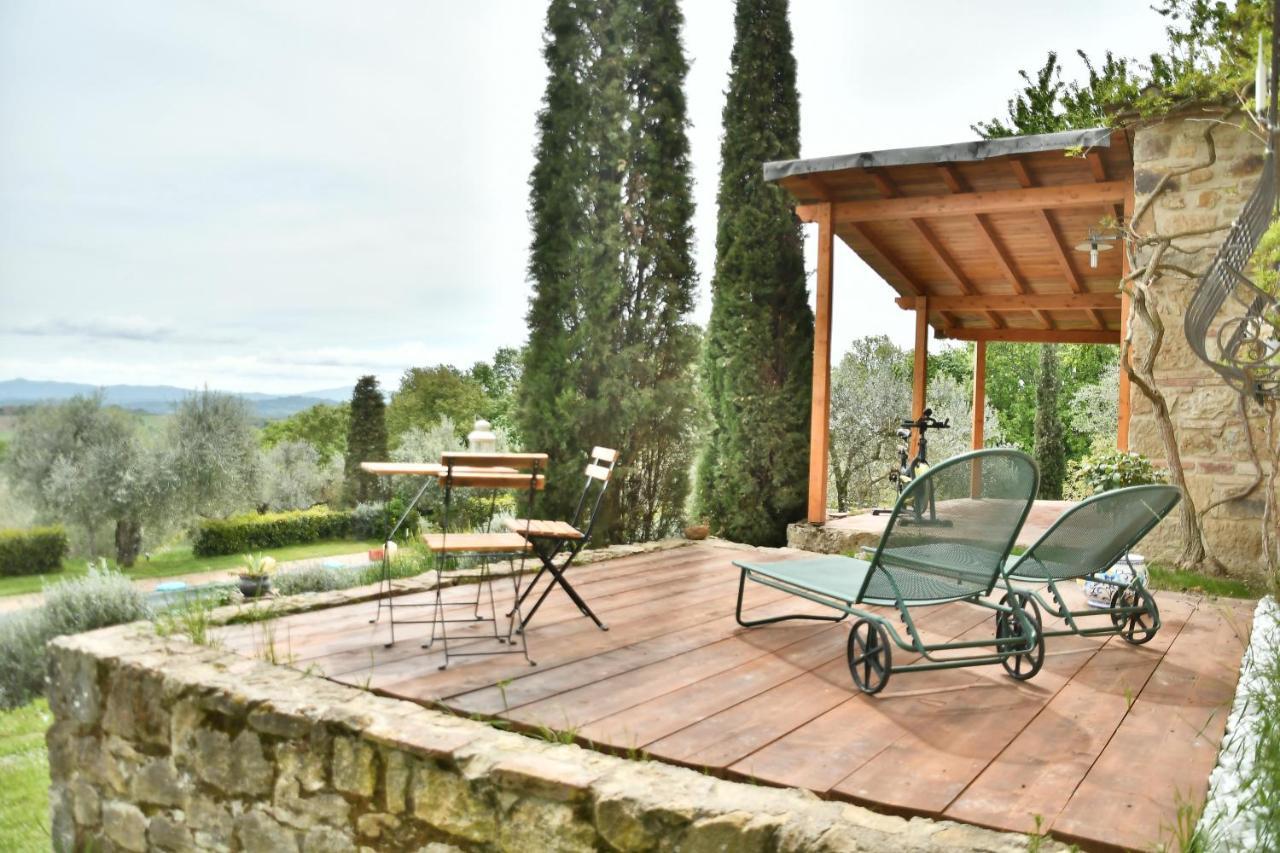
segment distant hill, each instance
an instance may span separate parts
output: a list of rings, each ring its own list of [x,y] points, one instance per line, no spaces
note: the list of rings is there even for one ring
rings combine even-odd
[[[95,386],[90,384],[19,379],[0,381],[0,406],[17,406],[45,402],[56,402],[102,390],[105,402],[124,408],[144,412],[161,414],[173,411],[176,404],[195,390],[163,385],[148,386],[124,385]],[[247,400],[257,416],[268,420],[283,418],[320,403],[330,403],[348,400],[351,392],[345,389],[327,389],[295,395],[275,395],[251,392],[228,392]]]

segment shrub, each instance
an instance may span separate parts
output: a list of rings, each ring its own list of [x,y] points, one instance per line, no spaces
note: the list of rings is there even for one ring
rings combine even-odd
[[[294,569],[277,573],[272,580],[273,587],[278,594],[284,596],[310,592],[322,592],[348,588],[376,583],[380,579],[382,570],[381,562],[368,565],[329,569],[318,566]],[[431,568],[430,556],[419,551],[410,551],[400,550],[398,557],[391,562],[391,579],[411,577],[421,574]]]
[[[1164,472],[1154,467],[1150,459],[1136,452],[1127,452],[1114,449],[1094,450],[1083,459],[1071,462],[1065,495],[1068,499],[1079,500],[1107,491],[1130,486],[1166,482],[1166,476]]]
[[[56,637],[149,618],[150,612],[145,595],[133,585],[125,575],[111,571],[103,563],[91,567],[86,576],[45,586],[45,605],[0,617],[0,648],[5,651],[0,657],[0,709],[22,706],[44,692],[45,645]]]
[[[350,534],[353,538],[365,540],[380,540],[385,536],[390,526],[396,522],[404,512],[408,502],[400,497],[393,497],[389,503],[379,502],[367,502],[359,504],[351,511],[351,523]],[[415,508],[397,534],[397,538],[403,540],[415,537],[419,528],[420,519],[419,510]]]
[[[302,511],[242,515],[220,520],[201,520],[192,533],[193,555],[202,557],[240,553],[276,547],[302,544],[348,536],[351,528],[351,513],[331,511],[324,506]]]
[[[62,561],[68,550],[68,542],[65,530],[60,526],[24,529],[0,530],[0,576],[40,574],[61,570]]]

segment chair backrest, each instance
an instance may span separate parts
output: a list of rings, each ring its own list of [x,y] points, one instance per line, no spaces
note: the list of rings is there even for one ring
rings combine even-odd
[[[1033,502],[1038,486],[1038,471],[1032,458],[1017,450],[992,449],[963,454],[944,461],[913,479],[898,498],[873,558],[863,594],[876,598],[900,598],[910,602],[938,601],[991,591]]]
[[[1027,550],[1009,570],[1010,577],[1039,580],[1075,578],[1107,570],[1174,509],[1181,497],[1180,489],[1169,485],[1141,485],[1105,492],[1091,497],[1065,511]]]
[[[585,484],[570,523],[583,533],[583,542],[589,540],[600,508],[618,458],[617,450],[597,446],[592,449],[585,471]],[[582,518],[590,503],[590,515],[584,528]],[[590,498],[594,489],[594,499]]]

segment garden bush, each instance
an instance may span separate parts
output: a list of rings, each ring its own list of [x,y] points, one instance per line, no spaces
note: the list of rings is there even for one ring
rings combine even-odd
[[[301,511],[241,515],[219,520],[201,520],[192,532],[192,546],[194,555],[200,557],[242,553],[269,548],[304,544],[330,539],[345,538],[351,534],[352,513],[331,511],[323,506]]]
[[[1064,497],[1073,500],[1079,500],[1107,491],[1131,486],[1165,482],[1167,478],[1163,471],[1154,467],[1150,459],[1136,452],[1127,452],[1116,449],[1094,450],[1082,459],[1070,463]]]
[[[393,497],[389,503],[381,502],[366,502],[358,504],[351,512],[351,537],[363,540],[379,540],[385,536],[391,524],[395,523],[405,511],[407,501],[399,497]],[[419,528],[420,518],[419,511],[415,508],[397,534],[397,538],[402,540],[415,537]]]
[[[324,592],[377,583],[381,577],[382,567],[380,562],[367,565],[338,568],[325,568],[320,566],[292,569],[276,573],[271,581],[276,593],[283,596],[312,592]],[[423,552],[402,550],[397,558],[391,561],[391,578],[396,579],[420,575],[431,568],[430,557]]]
[[[12,529],[0,530],[0,576],[40,574],[61,570],[62,561],[68,550],[68,540],[65,530],[60,526],[51,526],[26,529]]]
[[[144,593],[134,587],[125,575],[107,569],[104,563],[90,569],[86,576],[45,586],[45,605],[0,616],[0,647],[4,652],[0,657],[0,708],[7,709],[22,706],[45,692],[45,646],[53,638],[147,618],[151,615]]]

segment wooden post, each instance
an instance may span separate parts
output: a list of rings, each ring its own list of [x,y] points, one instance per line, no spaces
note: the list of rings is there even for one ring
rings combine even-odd
[[[1119,368],[1118,399],[1117,449],[1128,452],[1129,446],[1131,385],[1128,373],[1122,360]],[[1130,297],[1122,293],[1120,314],[1121,318],[1121,353],[1123,359],[1124,347],[1123,342],[1129,332]],[[1125,225],[1129,227],[1134,208],[1134,188],[1130,186],[1126,194],[1124,204]],[[1120,248],[1122,249],[1122,275],[1128,277],[1130,270],[1127,248],[1122,239]]]
[[[927,380],[928,303],[927,297],[919,296],[916,301],[915,343],[913,365],[912,419],[917,420],[921,418],[924,410]],[[918,449],[918,431],[913,431],[910,448],[910,457],[914,458]]]
[[[971,437],[971,447],[974,451],[983,449],[985,442],[985,381],[986,341],[975,341],[973,368],[973,387]],[[980,461],[971,468],[971,498],[976,499],[982,495],[982,474]]]
[[[827,518],[831,352],[833,256],[833,206],[829,203],[818,206],[816,221],[818,225],[818,246],[811,413],[808,518],[809,523],[824,524]]]

